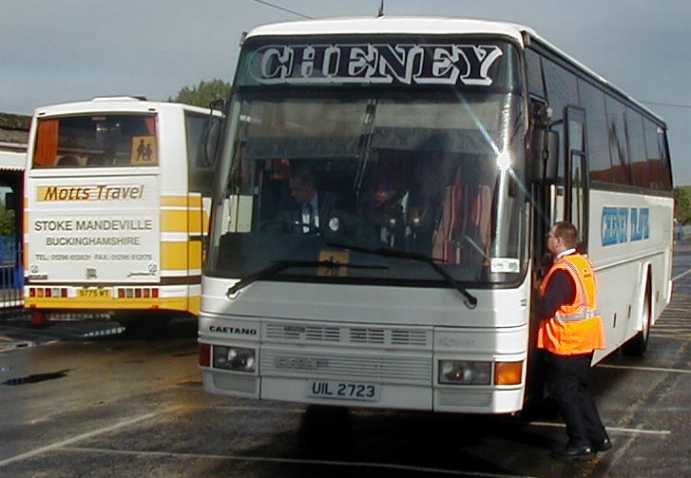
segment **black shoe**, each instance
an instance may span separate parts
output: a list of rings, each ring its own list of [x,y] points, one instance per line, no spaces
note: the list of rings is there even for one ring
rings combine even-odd
[[[568,445],[564,448],[559,450],[555,450],[552,454],[552,456],[559,459],[570,460],[586,460],[592,458],[593,454],[591,447],[587,446],[576,446]]]
[[[602,440],[603,441],[596,442],[592,442],[591,445],[592,452],[602,452],[608,450],[612,448],[612,444],[609,438],[607,437]]]

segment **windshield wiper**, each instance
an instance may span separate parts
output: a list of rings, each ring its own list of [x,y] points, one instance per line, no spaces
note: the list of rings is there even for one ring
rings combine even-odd
[[[270,279],[283,270],[291,268],[305,268],[324,267],[331,270],[336,270],[341,267],[356,269],[388,269],[388,266],[368,265],[359,265],[342,263],[335,261],[332,258],[324,261],[278,261],[267,267],[247,276],[242,278],[235,284],[228,289],[226,295],[229,297],[235,294],[252,283],[257,281]]]
[[[445,282],[458,291],[463,297],[464,305],[470,309],[474,309],[477,305],[477,298],[471,294],[463,287],[443,268],[437,263],[435,258],[418,253],[399,250],[395,249],[381,248],[372,249],[344,244],[334,243],[327,243],[327,246],[333,247],[337,247],[348,250],[387,257],[401,258],[414,260],[427,264],[435,270],[440,276],[444,278]]]

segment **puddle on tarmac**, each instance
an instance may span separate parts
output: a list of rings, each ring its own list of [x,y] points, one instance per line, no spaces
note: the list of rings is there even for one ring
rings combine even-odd
[[[34,374],[23,377],[18,377],[7,380],[1,383],[5,385],[13,386],[29,384],[58,379],[65,377],[70,370],[71,369],[66,369],[55,372],[51,372],[39,374]]]

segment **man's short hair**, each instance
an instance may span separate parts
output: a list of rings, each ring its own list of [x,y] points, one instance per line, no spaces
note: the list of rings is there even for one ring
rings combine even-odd
[[[577,246],[578,240],[578,232],[576,227],[571,223],[567,221],[560,221],[554,224],[554,234],[563,241],[564,245],[569,248],[573,248]]]

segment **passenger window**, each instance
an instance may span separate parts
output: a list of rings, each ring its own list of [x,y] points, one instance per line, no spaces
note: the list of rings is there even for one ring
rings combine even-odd
[[[627,134],[625,128],[625,107],[618,101],[610,97],[606,98],[607,120],[610,155],[612,166],[611,180],[617,184],[627,185],[631,185],[631,179],[629,157],[627,142]]]
[[[633,184],[640,187],[647,188],[651,187],[651,176],[649,164],[647,161],[647,155],[643,127],[643,121],[641,115],[630,108],[627,108],[626,115],[626,121],[630,147],[631,169]]]
[[[576,105],[579,103],[578,98],[578,90],[576,77],[565,69],[549,60],[543,58],[543,64],[547,93],[547,97],[549,105],[552,109],[552,121],[555,122],[564,119],[565,108],[569,105]],[[558,133],[560,138],[560,151],[566,152],[568,150],[565,136],[565,129],[562,122],[555,125],[552,129]],[[559,162],[558,177],[563,179],[566,175],[564,171],[565,157],[563,152]]]
[[[586,81],[579,81],[580,105],[584,108],[588,125],[587,132],[588,156],[590,174],[590,178],[595,181],[610,182],[612,176],[607,129],[607,123],[605,105],[605,96],[602,91]]]

